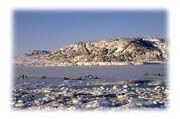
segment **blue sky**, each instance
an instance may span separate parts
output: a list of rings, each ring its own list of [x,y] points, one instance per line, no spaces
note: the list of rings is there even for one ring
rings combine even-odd
[[[52,51],[65,46],[69,44],[81,41],[99,40],[106,39],[124,37],[161,37],[166,38],[167,16],[166,11],[75,11],[70,11],[14,11],[14,42],[15,48],[14,46],[15,55],[21,54],[29,50],[35,49],[48,50]]]

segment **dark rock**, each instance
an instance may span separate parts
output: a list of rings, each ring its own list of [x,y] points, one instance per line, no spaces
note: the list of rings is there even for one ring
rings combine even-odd
[[[28,56],[39,55],[43,55],[51,53],[51,52],[43,50],[32,50],[30,51],[25,53],[24,55]]]
[[[81,77],[76,78],[78,77],[64,77],[64,80],[81,80]]]
[[[20,75],[16,78],[22,80],[28,78],[25,74],[21,74],[23,75]]]
[[[44,75],[40,78],[43,79],[47,79],[47,76]]]
[[[85,78],[94,79],[98,79],[100,78],[91,74],[89,74],[85,76]]]
[[[149,73],[147,72],[143,74],[146,76],[161,76],[161,74],[159,73]]]

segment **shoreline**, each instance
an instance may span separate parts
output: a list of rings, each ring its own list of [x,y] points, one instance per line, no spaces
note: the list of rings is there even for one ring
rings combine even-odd
[[[96,62],[91,63],[93,62],[89,62],[81,63],[82,62],[74,63],[70,63],[54,64],[47,64],[49,63],[45,64],[27,64],[29,63],[25,64],[27,63],[23,64],[14,64],[14,66],[18,66],[33,67],[59,67],[74,66],[121,66],[136,65],[148,65],[163,64],[168,64],[168,62],[160,61],[156,61],[150,62],[144,61],[142,62],[98,62],[94,63]]]
[[[169,89],[165,81],[159,81],[154,82],[148,82],[142,83],[135,82],[131,82],[123,83],[121,82],[113,84],[88,85],[86,86],[82,85],[82,86],[78,85],[70,87],[64,85],[60,85],[57,87],[30,88],[22,87],[24,88],[17,87],[13,89],[13,101],[12,108],[19,110],[49,110],[53,109],[58,110],[72,110],[76,111],[81,110],[85,111],[86,110],[102,110],[106,109],[111,110],[118,110],[141,109],[164,109],[168,108],[169,103],[168,99]]]

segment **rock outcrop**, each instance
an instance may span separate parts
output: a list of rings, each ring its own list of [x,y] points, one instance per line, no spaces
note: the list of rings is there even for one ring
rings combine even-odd
[[[36,64],[37,61],[35,60],[39,60],[37,59],[52,52],[44,50],[43,50],[31,50],[27,52],[22,55],[16,56],[14,62],[16,65],[28,65],[33,66],[31,65],[36,65]],[[41,65],[39,64],[37,64],[37,65]]]
[[[24,55],[28,56],[32,56],[45,55],[51,53],[51,52],[43,50],[32,50],[30,51],[25,53]]]
[[[168,45],[167,40],[160,38],[117,38],[119,39],[102,40],[98,41],[78,42],[59,49],[53,52],[40,52],[38,51],[25,53],[26,57],[32,56],[38,54],[38,57],[34,57],[29,61],[27,61],[23,60],[23,62],[19,62],[16,57],[15,62],[15,64],[30,65],[50,66],[75,65],[112,65],[139,64],[143,64],[144,62],[157,63],[167,63],[168,57]]]

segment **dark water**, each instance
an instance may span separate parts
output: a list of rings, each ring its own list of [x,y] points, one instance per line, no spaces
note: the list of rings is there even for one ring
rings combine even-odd
[[[37,88],[39,87],[54,86],[62,84],[65,84],[71,86],[81,84],[85,84],[99,82],[113,82],[121,80],[165,80],[167,77],[166,68],[167,70],[167,65],[159,64],[156,64],[152,65],[136,65],[116,66],[77,66],[57,67],[23,67],[21,66],[15,67],[14,74],[14,80],[19,75],[23,73],[29,77],[25,80],[15,80],[15,87],[29,87],[33,88],[33,87]],[[77,81],[70,81],[68,82],[64,81],[64,77],[83,77],[81,78],[85,80]],[[85,75],[87,75],[88,74],[92,74],[99,77],[101,79],[85,79]],[[143,74],[147,72],[155,73],[159,73],[162,75],[160,76],[143,76],[145,75]],[[40,79],[41,75],[45,75],[49,78],[46,80]]]

